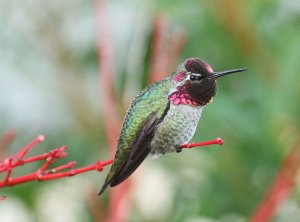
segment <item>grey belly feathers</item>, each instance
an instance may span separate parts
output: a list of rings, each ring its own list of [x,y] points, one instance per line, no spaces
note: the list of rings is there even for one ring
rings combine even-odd
[[[203,107],[201,106],[178,105],[174,106],[172,103],[167,114],[162,122],[158,125],[153,139],[151,143],[151,151],[149,155],[151,157],[156,157],[160,155],[160,154],[164,154],[170,152],[176,152],[180,145],[188,143],[191,139],[196,131],[197,125],[201,116],[202,111]]]

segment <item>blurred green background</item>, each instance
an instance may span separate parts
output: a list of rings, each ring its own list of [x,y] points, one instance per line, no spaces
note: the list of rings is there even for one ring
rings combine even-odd
[[[247,66],[248,72],[221,79],[218,83],[218,93],[213,102],[205,110],[193,141],[201,141],[222,137],[225,141],[225,145],[195,149],[176,154],[171,154],[155,160],[146,160],[136,174],[132,191],[132,201],[127,221],[159,222],[163,221],[206,222],[240,222],[247,221],[271,183],[285,156],[289,151],[299,134],[300,112],[299,98],[300,94],[300,2],[296,0],[216,0],[212,1],[196,0],[187,1],[169,0],[160,1],[114,0],[108,2],[109,21],[114,51],[115,83],[120,108],[130,100],[146,85],[152,44],[153,22],[161,14],[168,23],[166,32],[170,37],[179,31],[187,39],[177,64],[190,57],[200,57],[207,61],[216,71]],[[11,129],[18,133],[15,141],[6,151],[7,155],[13,154],[39,134],[46,134],[47,140],[29,154],[32,155],[48,151],[61,145],[68,145],[69,156],[64,160],[59,160],[57,164],[62,164],[75,159],[79,167],[109,158],[101,107],[102,92],[100,87],[96,37],[98,32],[101,39],[101,29],[97,31],[95,2],[82,0],[48,1],[33,0],[21,2],[0,0],[0,135]],[[0,190],[0,195],[8,195],[8,199],[0,204],[0,221],[40,221],[59,222],[96,221],[88,202],[92,197],[96,203],[102,200],[96,196],[107,172],[108,167],[102,173],[92,172],[69,178],[41,183],[33,182]],[[282,205],[276,214],[274,221],[294,222],[300,219],[300,191],[298,183],[289,200]],[[15,175],[22,175],[35,170],[40,164],[32,164],[17,170]],[[124,115],[125,111],[121,108],[119,112]]]

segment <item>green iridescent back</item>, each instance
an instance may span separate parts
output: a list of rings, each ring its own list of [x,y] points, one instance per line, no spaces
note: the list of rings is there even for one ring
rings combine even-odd
[[[143,126],[148,119],[151,113],[156,112],[157,117],[159,118],[163,116],[164,112],[168,105],[168,94],[171,88],[172,81],[171,78],[167,78],[161,81],[156,82],[146,88],[137,95],[133,101],[126,114],[118,142],[117,152],[115,157],[115,161],[107,178],[106,181],[109,181],[120,168],[124,163],[125,160],[127,159],[130,152],[133,144],[139,131]]]

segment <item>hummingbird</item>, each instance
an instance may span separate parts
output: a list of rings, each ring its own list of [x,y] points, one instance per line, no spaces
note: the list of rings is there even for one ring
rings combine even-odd
[[[194,135],[204,107],[211,103],[217,91],[217,79],[223,76],[247,70],[243,68],[218,72],[214,72],[211,66],[206,62],[199,58],[189,58],[179,65],[170,76],[160,81],[153,83],[140,92],[133,100],[125,116],[118,142],[117,149],[114,160],[99,195],[103,193],[108,186],[113,187],[121,183],[131,175],[148,156],[156,157],[166,153],[177,152],[181,152],[180,146],[189,142]]]

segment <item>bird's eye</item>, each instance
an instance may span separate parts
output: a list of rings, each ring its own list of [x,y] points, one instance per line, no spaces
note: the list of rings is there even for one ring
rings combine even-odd
[[[191,74],[189,78],[191,81],[200,80],[200,76],[192,75]]]

